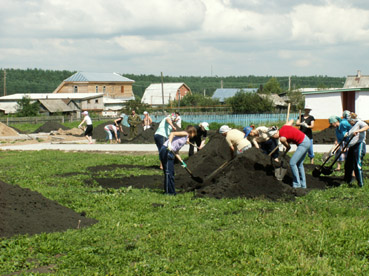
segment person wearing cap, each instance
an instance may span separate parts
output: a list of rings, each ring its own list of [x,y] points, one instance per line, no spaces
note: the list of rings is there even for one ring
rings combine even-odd
[[[160,152],[161,148],[166,140],[168,139],[171,132],[176,130],[176,128],[173,124],[173,122],[175,118],[172,113],[172,115],[169,115],[163,119],[161,121],[154,135],[154,140],[159,152]],[[160,169],[164,169],[161,161],[160,164]]]
[[[278,139],[275,139],[271,137],[276,133],[277,129],[276,127],[272,127],[260,126],[255,129],[254,128],[250,126],[251,127],[245,127],[244,130],[245,135],[249,137],[252,143],[256,148],[261,149],[262,152],[266,154],[271,154],[269,153],[273,152],[271,156],[278,163],[279,149],[277,148],[278,144]],[[276,149],[274,152],[272,150]]]
[[[152,120],[147,111],[144,111],[143,113],[144,117],[143,122],[143,129],[144,131],[150,128],[152,123]]]
[[[107,137],[106,141],[107,140],[110,142],[108,143],[112,143],[113,136],[114,134],[114,137],[117,143],[119,142],[118,138],[117,127],[115,125],[111,124],[104,126],[104,130],[106,133]]]
[[[181,163],[184,168],[188,166],[181,158],[178,153],[181,148],[188,142],[190,138],[193,138],[196,134],[196,128],[192,125],[187,126],[185,131],[179,131],[171,132],[167,141],[164,143],[159,152],[159,157],[163,165],[164,181],[164,193],[171,195],[176,195],[175,189],[174,176],[174,161],[176,157]]]
[[[130,126],[130,131],[128,140],[131,140],[135,138],[138,134],[137,126],[141,123],[141,119],[138,114],[136,114],[135,110],[132,110],[131,113],[132,114],[128,116],[128,120],[127,121]]]
[[[197,147],[197,151],[201,150],[205,145],[206,138],[207,136],[207,132],[209,129],[209,125],[207,122],[203,122],[196,126],[195,125],[196,131],[196,135],[192,138],[189,140],[190,144],[189,149],[189,154],[187,155],[191,156],[194,155],[194,149],[196,145]]]
[[[281,143],[286,147],[285,155],[291,148],[290,144],[292,143],[297,145],[297,149],[290,159],[290,166],[292,171],[293,177],[293,188],[300,188],[307,189],[306,181],[306,177],[304,168],[303,163],[309,149],[310,145],[310,140],[303,132],[292,126],[294,120],[290,120],[290,121],[279,129],[272,137],[275,139],[279,138]]]
[[[337,160],[337,167],[334,171],[340,171],[341,169],[342,164],[345,160],[347,156],[347,151],[343,152],[342,151],[346,144],[348,140],[347,134],[348,132],[352,127],[348,120],[350,116],[350,111],[347,110],[343,112],[343,119],[337,116],[330,116],[328,120],[329,120],[330,125],[336,129],[335,133],[336,137],[335,145],[340,144],[341,144],[340,148],[335,152],[335,157],[339,156]]]
[[[91,118],[90,117],[88,114],[88,111],[85,111],[81,113],[84,117],[84,118],[79,125],[78,128],[81,128],[84,123],[86,123],[86,127],[87,126],[84,133],[85,136],[91,145],[93,143],[92,138],[93,127]]]
[[[363,187],[364,182],[363,181],[362,162],[364,157],[366,153],[366,146],[365,142],[366,136],[366,132],[369,128],[368,124],[359,119],[355,113],[351,113],[348,120],[352,127],[348,133],[348,137],[351,137],[353,134],[353,137],[348,145],[348,149],[347,158],[345,164],[345,174],[344,178],[346,182],[350,185],[352,184],[352,174],[354,170],[355,176],[359,187]]]
[[[119,118],[117,118],[114,122],[115,127],[117,128],[117,131],[118,143],[122,142],[121,141],[121,134],[125,135],[124,134],[123,127],[122,128],[124,117],[127,116],[123,113],[121,114],[120,114]]]
[[[310,106],[306,105],[305,104],[304,113],[297,120],[295,125],[300,126],[300,130],[309,138],[311,143],[310,147],[308,151],[308,156],[310,159],[310,163],[314,165],[314,156],[315,158],[313,147],[313,135],[312,130],[314,127],[314,123],[315,119],[310,113],[312,109]]]
[[[224,125],[220,127],[219,132],[221,134],[225,137],[228,144],[230,148],[231,156],[233,159],[235,156],[235,152],[237,152],[237,154],[240,154],[251,148],[251,144],[249,140],[247,139],[247,135],[241,131],[237,129],[231,129],[228,125]]]

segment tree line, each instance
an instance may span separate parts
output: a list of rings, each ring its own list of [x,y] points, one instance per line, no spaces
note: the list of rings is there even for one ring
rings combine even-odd
[[[225,77],[213,76],[208,76],[204,77],[198,76],[163,76],[163,82],[182,82],[189,86],[193,94],[201,94],[207,96],[212,96],[215,90],[223,85],[223,88],[259,88],[265,86],[272,77],[280,84],[281,92],[288,90],[289,80],[289,76],[258,76],[250,75],[248,76],[229,76]],[[60,85],[62,81],[66,79],[76,72],[64,70],[64,71],[36,69],[6,69],[6,95],[21,93],[51,93]],[[291,85],[292,89],[308,87],[331,88],[341,88],[345,80],[345,77],[333,77],[318,75],[320,76],[291,76]],[[133,85],[133,91],[136,97],[141,98],[146,88],[153,83],[160,83],[162,80],[160,75],[137,75],[128,73],[122,75],[135,81]],[[0,96],[4,96],[4,67],[0,72]]]

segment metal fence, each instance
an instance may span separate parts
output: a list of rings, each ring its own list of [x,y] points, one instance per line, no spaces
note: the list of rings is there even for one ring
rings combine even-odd
[[[260,125],[261,124],[266,124],[275,123],[283,121],[286,121],[286,114],[282,113],[274,114],[208,114],[204,114],[188,115],[181,115],[182,121],[189,122],[187,123],[197,124],[205,121],[209,123],[215,122],[221,124],[232,124],[243,126],[250,125],[251,123]],[[0,118],[0,122],[9,125],[9,124],[32,123],[45,123],[49,121],[52,121],[61,123],[73,121],[79,121],[83,119],[81,119],[59,116],[42,116],[38,117],[6,117]],[[159,123],[166,115],[160,115],[150,114],[153,122]],[[98,116],[100,117],[92,117],[93,121],[108,120],[112,120],[116,118]],[[289,118],[297,119],[298,114],[296,113],[291,113]],[[124,125],[128,126],[127,120],[127,116],[123,120]],[[141,115],[142,120],[144,115]]]

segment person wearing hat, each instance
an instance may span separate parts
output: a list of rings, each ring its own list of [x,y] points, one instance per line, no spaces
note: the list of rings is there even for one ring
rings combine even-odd
[[[127,116],[123,113],[121,114],[120,114],[119,118],[117,118],[114,122],[114,124],[117,129],[117,133],[118,143],[121,143],[121,139],[120,137],[122,133],[124,136],[123,126],[122,128],[124,117]]]
[[[315,119],[310,113],[312,109],[310,106],[306,105],[305,104],[304,113],[297,120],[295,125],[300,126],[300,130],[309,138],[311,143],[310,147],[308,151],[308,155],[310,159],[310,163],[314,165],[314,156],[315,158],[313,147],[313,135],[312,130],[314,127],[314,123]]]
[[[252,143],[256,148],[261,149],[262,152],[266,154],[270,154],[272,152],[272,158],[277,162],[278,162],[279,150],[277,147],[278,145],[278,139],[275,139],[271,137],[276,133],[277,129],[276,127],[272,127],[260,126],[255,129],[251,127],[246,127],[244,128],[244,132],[250,139]],[[273,152],[276,147],[277,149]]]
[[[241,131],[237,129],[231,129],[228,125],[224,125],[220,127],[219,132],[221,134],[225,137],[228,144],[230,148],[231,156],[232,158],[235,157],[235,152],[237,152],[237,154],[240,154],[251,148],[251,144],[249,140],[247,139],[247,135]]]
[[[343,114],[343,119],[337,116],[330,116],[328,120],[329,120],[330,125],[336,129],[335,133],[336,137],[335,145],[340,144],[341,142],[341,144],[340,148],[336,151],[335,156],[340,156],[337,160],[337,167],[334,171],[340,171],[341,169],[342,164],[345,160],[347,155],[347,151],[343,152],[342,151],[346,144],[348,140],[347,134],[352,127],[348,120],[350,116],[350,111],[344,111]]]
[[[190,143],[189,150],[189,154],[187,155],[191,156],[194,155],[194,147],[197,146],[197,151],[201,150],[205,145],[205,143],[207,135],[207,131],[209,131],[209,124],[206,122],[201,122],[199,125],[195,126],[196,130],[196,134],[192,139],[191,137],[189,141]]]
[[[84,123],[86,123],[86,127],[87,126],[84,133],[85,136],[91,145],[93,143],[92,138],[92,134],[93,128],[92,121],[89,115],[88,116],[88,111],[85,111],[81,113],[84,117],[84,118],[79,125],[78,128],[81,128]]]
[[[152,120],[147,111],[144,111],[143,113],[144,117],[143,122],[143,129],[144,131],[150,128],[152,123]]]
[[[344,179],[350,186],[352,182],[352,174],[354,170],[355,176],[359,187],[363,187],[364,182],[363,181],[362,162],[364,157],[366,153],[366,146],[365,142],[366,138],[366,132],[369,128],[368,124],[359,119],[355,113],[351,113],[348,119],[349,122],[352,126],[347,136],[350,137],[353,135],[353,137],[348,145],[349,151],[348,149],[347,158],[345,164],[345,174]]]
[[[175,115],[174,117],[173,114],[162,119],[154,135],[154,140],[157,147],[159,153],[164,143],[169,137],[169,136],[173,129],[175,131],[176,129],[173,123],[175,119]],[[163,169],[163,166],[161,160],[160,163],[160,169]]]
[[[131,140],[135,138],[138,134],[137,126],[141,123],[141,119],[138,114],[136,114],[135,110],[132,110],[131,113],[132,114],[128,116],[128,120],[127,121],[130,126],[129,140]]]
[[[290,159],[290,166],[292,171],[293,177],[293,188],[300,188],[307,189],[306,181],[306,177],[303,164],[305,158],[309,149],[310,145],[310,140],[303,132],[292,126],[294,120],[290,120],[290,121],[279,129],[272,137],[275,139],[279,138],[281,143],[286,147],[285,155],[291,148],[290,144],[292,143],[297,145],[297,149]]]
[[[177,110],[175,113],[176,118],[175,120],[175,124],[180,128],[182,128],[182,120],[179,112]]]

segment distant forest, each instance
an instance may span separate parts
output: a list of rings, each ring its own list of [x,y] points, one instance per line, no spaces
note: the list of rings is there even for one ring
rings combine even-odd
[[[75,73],[75,72],[65,70],[61,71],[34,69],[5,69],[6,73],[6,95],[21,93],[51,93],[59,86],[61,82]],[[197,93],[206,94],[206,96],[211,96],[217,88],[220,88],[222,82],[224,88],[258,88],[262,85],[266,84],[270,78],[275,77],[278,81],[283,91],[288,91],[289,76],[256,76],[250,75],[248,76],[209,77],[187,76],[181,76],[177,77],[167,76],[163,77],[164,82],[183,82],[187,84],[193,93]],[[327,88],[342,88],[346,77],[312,76],[291,76],[291,88],[294,89],[310,87]],[[152,83],[161,83],[161,76],[149,75],[122,74],[126,77],[136,81],[133,85],[133,91],[135,95],[141,98],[146,88]],[[0,96],[4,96],[4,67],[0,72]]]

